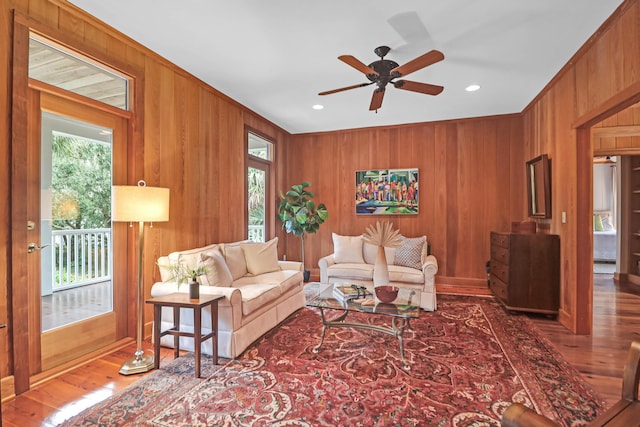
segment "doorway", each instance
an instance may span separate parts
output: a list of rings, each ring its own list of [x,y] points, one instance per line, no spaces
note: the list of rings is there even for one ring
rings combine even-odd
[[[619,231],[619,220],[618,216],[621,211],[619,205],[621,198],[619,192],[621,187],[620,176],[620,156],[606,155],[594,157],[593,166],[593,231],[594,261],[593,270],[594,274],[604,274],[613,276],[619,270],[618,255],[620,246]]]
[[[115,174],[122,174],[113,165],[114,154],[126,147],[127,120],[119,116],[51,93],[30,89],[28,102],[27,179],[26,186],[28,242],[25,248],[29,294],[29,375],[36,376],[51,371],[75,359],[111,344],[122,338],[122,325],[126,323],[126,296],[124,301],[118,295],[126,295],[126,280],[119,280],[113,273],[113,241],[119,237],[111,227],[110,212],[111,185]],[[66,294],[55,294],[66,290]]]

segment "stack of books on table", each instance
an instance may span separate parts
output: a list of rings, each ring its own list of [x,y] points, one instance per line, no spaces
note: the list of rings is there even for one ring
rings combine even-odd
[[[357,285],[335,285],[333,291],[333,297],[337,300],[342,303],[354,298],[362,298],[371,297],[372,293],[363,286]]]

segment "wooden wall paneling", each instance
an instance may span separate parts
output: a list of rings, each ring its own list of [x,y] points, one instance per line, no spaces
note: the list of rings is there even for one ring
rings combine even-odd
[[[47,1],[39,0],[28,0],[28,9],[21,11],[27,13],[30,17],[34,18],[43,23],[46,23],[54,27],[58,28],[59,11],[59,7]]]
[[[90,22],[85,22],[84,29],[83,38],[84,42],[96,49],[96,50],[105,51],[107,50],[107,34],[100,30],[97,26]]]
[[[447,276],[448,242],[448,221],[442,220],[447,217],[449,198],[452,196],[447,173],[449,157],[455,151],[451,149],[455,141],[456,129],[455,125],[449,124],[436,124],[434,127],[434,167],[432,177],[429,177],[429,181],[423,181],[421,192],[424,194],[431,194],[433,202],[432,214],[434,219],[432,228],[426,230],[427,237],[431,243],[431,248],[432,252],[438,261],[438,275]],[[424,185],[430,181],[433,185]]]
[[[630,107],[616,114],[617,127],[618,126],[633,125],[633,111]],[[616,142],[615,147],[621,149],[629,148],[633,148],[633,143],[631,135],[623,136],[622,135],[615,138]],[[640,128],[638,133],[640,134]]]
[[[419,211],[422,215],[404,218],[412,225],[408,229],[415,230],[421,229],[415,222],[420,222],[424,234],[430,242],[433,237],[432,234],[436,227],[435,219],[438,214],[436,200],[436,183],[437,175],[435,175],[436,165],[436,154],[435,134],[436,126],[433,125],[429,126],[400,128],[405,132],[400,135],[398,142],[400,148],[405,140],[409,140],[413,141],[411,148],[412,152],[411,157],[420,160],[416,166],[419,166],[419,180],[418,195]],[[399,167],[402,167],[400,158],[396,160]],[[419,237],[414,234],[407,237]],[[398,155],[402,152],[398,149],[397,153]],[[403,230],[405,227],[399,229],[406,234]],[[404,135],[408,131],[410,135]]]
[[[218,225],[221,233],[220,237],[222,242],[229,242],[246,238],[247,232],[245,226],[247,213],[244,204],[244,184],[246,172],[244,145],[244,127],[242,111],[234,105],[222,102],[217,124],[220,130],[220,158],[216,165],[220,170],[221,181],[217,184],[220,189],[221,224]]]
[[[502,144],[508,144],[509,156],[509,202],[509,218],[516,218],[528,219],[526,195],[526,181],[525,164],[526,160],[524,154],[524,141],[522,123],[522,117],[514,114],[508,124],[508,129],[504,131],[507,140],[501,136],[498,137],[499,151],[502,149]],[[510,224],[503,224],[502,227],[510,227]],[[506,125],[502,123],[498,125],[502,127]]]
[[[498,221],[502,218],[506,218],[509,214],[509,198],[501,196],[509,194],[510,168],[504,166],[504,160],[509,159],[508,152],[508,134],[498,133],[498,122],[492,122],[478,131],[483,154],[485,161],[483,166],[478,165],[481,178],[481,184],[485,190],[476,193],[479,214],[481,223],[478,228],[481,233],[486,229],[499,230],[505,230],[496,227]],[[474,264],[467,277],[483,277],[486,271],[486,261],[490,259],[490,240],[487,236],[488,233],[483,236],[477,236],[477,243],[474,249],[479,253],[485,255],[485,259]],[[499,144],[498,134],[502,137],[506,144]],[[507,150],[503,152],[499,149],[507,145]]]
[[[206,189],[210,183],[202,182],[202,175],[206,160],[200,153],[201,142],[197,139],[198,127],[198,116],[196,108],[199,100],[197,89],[193,82],[180,75],[175,75],[174,108],[176,131],[175,137],[176,151],[175,156],[180,162],[179,168],[181,180],[184,185],[177,197],[179,222],[181,229],[181,238],[187,249],[204,246],[204,242],[198,226],[198,219],[203,210],[201,204],[207,202],[199,196],[199,192]]]
[[[332,229],[334,224],[338,224],[342,216],[334,209],[336,205],[337,190],[339,190],[341,181],[339,171],[334,162],[328,161],[323,162],[316,162],[318,170],[317,173],[324,178],[312,184],[315,186],[314,199],[319,203],[324,203],[327,207],[329,214],[328,220],[320,226],[320,232],[315,235],[311,246],[312,250],[307,264],[307,268],[312,268],[312,271],[319,271],[318,263],[315,261],[333,252],[333,242],[330,233],[322,233],[327,229]],[[338,140],[334,137],[322,143],[316,142],[314,145],[314,154],[319,159],[325,159],[330,160],[335,158],[335,148]],[[347,180],[351,174],[355,180],[355,170],[346,170]],[[355,200],[355,194],[352,199]]]
[[[209,185],[201,187],[199,196],[202,201],[202,208],[198,222],[198,227],[206,242],[219,242],[218,234],[219,230],[220,191],[219,187],[223,177],[220,174],[220,169],[216,166],[220,158],[219,152],[220,144],[215,118],[218,113],[218,102],[215,96],[209,91],[201,88],[199,92],[200,108],[200,124],[198,140],[203,147],[202,157],[204,162],[201,179]]]
[[[460,189],[458,168],[460,152],[458,147],[460,138],[464,135],[460,125],[453,125],[454,132],[451,132],[451,137],[447,138],[446,155],[446,167],[444,175],[447,195],[446,211],[446,239],[447,245],[446,252],[442,254],[441,258],[446,268],[439,272],[440,276],[450,277],[454,276],[459,257],[458,243],[460,232],[457,222],[453,220],[459,215],[458,208],[458,202],[460,195]]]
[[[57,26],[60,29],[70,33],[80,35],[84,34],[84,30],[85,22],[79,18],[76,14],[71,13],[67,10],[63,9],[59,9],[59,16]]]

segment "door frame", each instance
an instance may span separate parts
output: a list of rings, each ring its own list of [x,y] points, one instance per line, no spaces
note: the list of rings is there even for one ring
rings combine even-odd
[[[576,282],[574,287],[567,289],[575,300],[574,313],[562,323],[576,334],[587,335],[592,332],[593,312],[593,196],[593,143],[591,139],[591,127],[610,116],[640,101],[640,81],[627,87],[575,120],[572,125],[575,135],[575,146],[577,174],[575,182],[577,198],[576,203],[577,207],[575,245]]]
[[[60,94],[65,97],[73,97],[81,102],[91,105],[98,105],[107,110],[121,114],[127,118],[127,145],[124,158],[114,159],[122,170],[124,179],[113,183],[122,184],[135,182],[135,177],[143,175],[143,159],[144,151],[143,128],[144,70],[129,63],[125,63],[101,50],[90,47],[82,40],[82,33],[76,36],[62,33],[14,10],[13,17],[11,108],[11,178],[10,214],[11,226],[7,264],[9,268],[9,295],[10,343],[11,347],[9,364],[13,367],[13,384],[15,394],[19,394],[31,388],[30,368],[29,351],[29,324],[30,318],[28,285],[27,287],[28,269],[25,249],[28,242],[27,223],[27,201],[24,196],[28,184],[26,170],[27,165],[28,113],[29,80],[28,75],[30,33],[35,33],[103,64],[129,77],[131,81],[129,111],[121,110],[78,95]],[[136,307],[130,301],[135,301],[136,289],[136,259],[135,240],[132,234],[126,231],[126,238],[116,246],[115,239],[113,260],[126,278],[126,296],[127,302],[125,324],[121,328],[125,337],[136,337]],[[127,224],[114,224],[114,230],[127,230]]]

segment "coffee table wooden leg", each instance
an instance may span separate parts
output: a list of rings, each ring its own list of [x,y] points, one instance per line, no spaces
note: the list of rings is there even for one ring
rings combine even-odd
[[[180,308],[178,307],[174,307],[173,310],[174,327],[173,328],[174,330],[179,331],[180,329]],[[174,359],[179,357],[179,341],[180,337],[176,334],[174,334]]]
[[[160,345],[161,323],[161,312],[162,306],[155,304],[154,307],[154,331],[153,335],[154,339],[154,369],[159,369],[160,365]]]
[[[194,346],[195,368],[195,374],[196,378],[200,378],[201,348],[201,340],[202,336],[201,331],[201,317],[202,307],[194,307]]]

